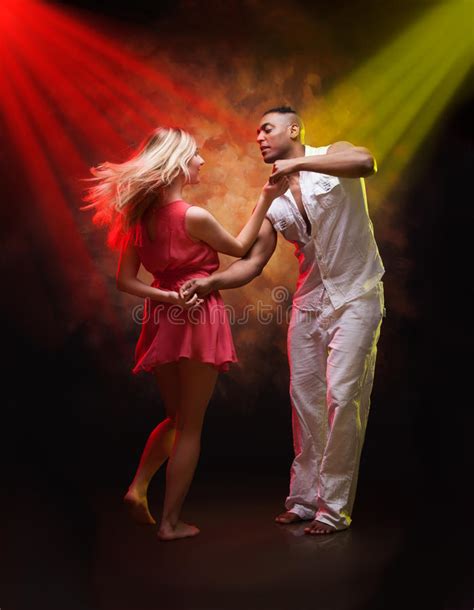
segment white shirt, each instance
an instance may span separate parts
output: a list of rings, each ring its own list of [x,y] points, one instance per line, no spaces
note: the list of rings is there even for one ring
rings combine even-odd
[[[302,202],[311,226],[311,236],[308,233],[305,222],[289,189],[281,196],[274,200],[267,214],[274,228],[295,246],[295,254],[299,262],[299,275],[293,301],[295,307],[305,310],[317,310],[317,297],[323,287],[327,290],[332,305],[336,309],[367,292],[381,279],[385,271],[375,240],[372,222],[369,218],[364,178],[341,178],[315,172],[299,171]],[[325,154],[329,146],[317,147],[305,146],[305,156]]]

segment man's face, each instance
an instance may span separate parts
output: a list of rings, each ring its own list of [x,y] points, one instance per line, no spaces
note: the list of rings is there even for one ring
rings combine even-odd
[[[270,113],[263,116],[257,130],[257,142],[259,145],[264,162],[269,164],[278,159],[285,158],[292,146],[291,127],[294,123],[292,114]]]

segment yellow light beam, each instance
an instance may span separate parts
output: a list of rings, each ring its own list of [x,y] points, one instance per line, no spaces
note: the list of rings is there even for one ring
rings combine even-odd
[[[357,144],[369,146],[376,156],[380,169],[385,163],[385,179],[378,194],[386,193],[410,158],[439,118],[465,77],[472,64],[474,3],[469,0],[446,1],[432,8],[412,25],[407,28],[378,53],[339,84],[314,108],[306,108],[304,113],[308,131],[318,133],[318,141],[329,142],[340,139],[349,140]]]

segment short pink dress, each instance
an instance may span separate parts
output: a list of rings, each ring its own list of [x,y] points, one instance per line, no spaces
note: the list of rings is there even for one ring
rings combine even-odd
[[[135,365],[131,372],[150,371],[158,365],[177,361],[183,358],[193,359],[214,365],[220,372],[228,370],[229,364],[237,359],[226,309],[220,294],[216,291],[205,297],[202,304],[188,310],[178,306],[146,298],[141,331],[135,350]],[[186,232],[185,215],[190,205],[181,199],[156,208],[154,218],[156,223],[155,240],[151,241],[143,221],[139,222],[127,235],[126,244],[132,238],[142,264],[154,277],[152,286],[175,291],[188,279],[208,276],[219,268],[218,253],[206,243],[193,241]]]

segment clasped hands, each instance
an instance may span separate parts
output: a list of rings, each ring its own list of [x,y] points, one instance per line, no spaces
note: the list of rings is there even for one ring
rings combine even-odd
[[[174,305],[178,305],[184,309],[188,310],[199,305],[203,302],[203,298],[199,298],[198,294],[187,295],[183,293],[182,286],[177,293],[177,291],[170,291],[170,303]]]
[[[212,276],[208,276],[203,278],[196,278],[185,281],[179,290],[180,297],[187,303],[193,302],[193,306],[203,302],[203,297],[207,296],[213,290],[212,285]],[[197,302],[194,302],[193,299],[197,299]]]

